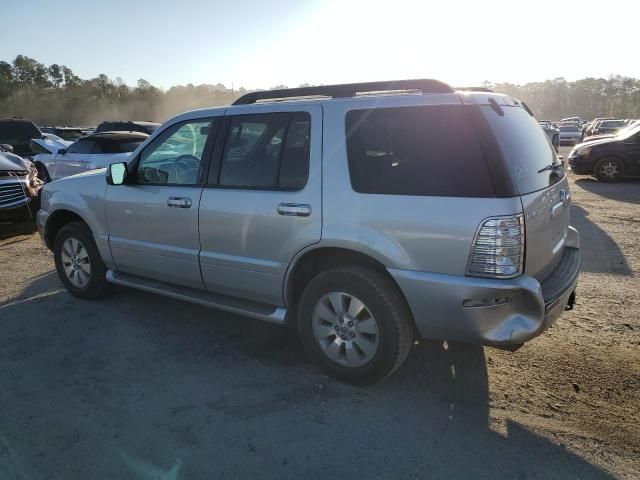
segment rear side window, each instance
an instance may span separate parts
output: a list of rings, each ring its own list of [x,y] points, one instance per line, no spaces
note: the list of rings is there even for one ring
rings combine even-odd
[[[504,115],[500,115],[489,106],[482,106],[481,109],[485,117],[491,126],[497,137],[508,168],[518,191],[522,195],[536,191],[550,186],[562,179],[564,175],[562,171],[548,168],[551,164],[556,162],[556,153],[544,132],[539,128],[536,120],[522,107],[501,106]]]
[[[306,184],[308,175],[310,118],[309,114],[304,112],[280,113],[241,115],[232,117],[225,142],[220,171],[219,186],[246,188],[294,190],[302,189]]]
[[[484,155],[476,134],[462,106],[447,105],[443,106],[431,106],[354,110],[347,113],[346,120],[348,159],[352,186],[356,192],[367,193],[406,195],[472,197],[494,197],[494,191]]]

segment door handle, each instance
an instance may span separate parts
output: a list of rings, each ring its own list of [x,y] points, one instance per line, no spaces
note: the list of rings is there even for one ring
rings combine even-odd
[[[278,205],[277,210],[278,214],[285,216],[297,216],[308,217],[311,213],[312,210],[310,205],[306,204],[288,203],[282,203]]]
[[[170,207],[177,208],[189,208],[192,206],[192,202],[191,198],[185,197],[169,197],[167,201],[167,205]]]

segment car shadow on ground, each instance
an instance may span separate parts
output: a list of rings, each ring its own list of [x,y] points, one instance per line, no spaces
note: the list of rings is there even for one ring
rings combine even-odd
[[[581,270],[594,273],[602,273],[622,275],[632,275],[633,273],[625,256],[621,249],[613,238],[603,229],[589,219],[589,213],[581,207],[576,205],[571,205],[571,224],[577,229],[580,234],[581,240],[581,255],[582,261]]]
[[[30,235],[37,231],[37,226],[36,228],[35,222],[21,222],[17,223],[0,223],[0,241],[3,245],[7,243],[1,241],[25,235]]]
[[[594,194],[613,200],[625,203],[640,204],[640,178],[627,178],[620,182],[612,183],[601,182],[593,178],[588,177],[584,178],[579,178],[575,180],[575,185]]]
[[[0,306],[0,409],[0,478],[119,478],[123,479],[298,478],[510,478],[612,478],[605,471],[516,422],[491,418],[484,348],[429,340],[416,345],[406,364],[388,380],[369,387],[355,387],[332,380],[312,365],[289,329],[141,292],[117,288],[105,299],[91,303],[70,297],[50,274],[38,277],[17,298]]]

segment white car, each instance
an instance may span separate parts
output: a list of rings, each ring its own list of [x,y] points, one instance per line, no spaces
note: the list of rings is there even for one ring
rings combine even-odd
[[[581,142],[582,136],[582,132],[581,128],[576,125],[559,125],[560,135],[560,145],[574,145]]]
[[[104,132],[79,139],[67,147],[61,148],[54,153],[41,153],[32,158],[38,169],[42,180],[51,181],[95,169],[106,168],[110,163],[126,162],[130,154],[142,143],[148,138],[147,134],[135,132]]]

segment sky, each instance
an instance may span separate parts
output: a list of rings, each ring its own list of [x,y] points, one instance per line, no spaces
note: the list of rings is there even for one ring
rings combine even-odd
[[[180,84],[224,84],[228,87],[268,88],[280,85],[323,84],[415,78],[435,78],[457,86],[479,85],[482,81],[522,83],[563,77],[570,81],[589,76],[602,77],[617,74],[640,78],[640,64],[637,53],[640,12],[640,0],[441,0],[434,2],[427,0],[277,0],[81,0],[0,0],[0,60],[11,61],[20,53],[47,64],[58,63],[69,67],[82,78],[93,78],[102,72],[113,79],[119,77],[132,86],[141,77],[164,89]]]

